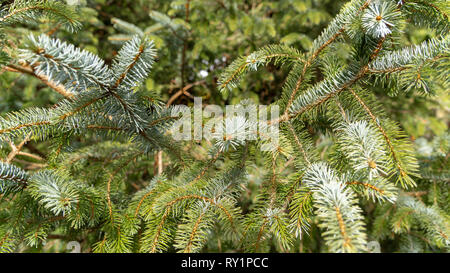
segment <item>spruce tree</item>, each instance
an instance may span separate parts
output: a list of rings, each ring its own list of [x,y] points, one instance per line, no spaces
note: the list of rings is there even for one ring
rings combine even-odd
[[[380,93],[395,96],[414,92],[421,96],[433,96],[437,89],[448,90],[449,46],[448,2],[444,0],[353,0],[346,3],[306,50],[281,43],[267,45],[248,55],[239,57],[218,75],[217,90],[227,99],[234,95],[249,72],[254,74],[264,66],[276,66],[287,73],[282,89],[267,111],[280,108],[280,116],[255,124],[247,116],[227,117],[224,122],[226,137],[213,136],[213,141],[177,141],[172,138],[172,125],[180,119],[181,107],[142,92],[142,86],[158,62],[158,52],[148,33],[129,23],[114,18],[115,25],[129,33],[110,64],[93,53],[45,33],[28,35],[18,46],[10,42],[11,28],[23,23],[38,24],[46,19],[75,34],[82,28],[75,8],[56,1],[28,0],[3,5],[0,14],[0,65],[4,72],[19,73],[38,80],[62,96],[56,104],[48,107],[33,106],[2,114],[0,118],[0,143],[3,157],[0,163],[0,252],[25,251],[42,247],[51,240],[82,242],[82,251],[103,252],[287,252],[310,251],[333,252],[372,252],[372,242],[380,243],[383,251],[418,252],[447,252],[449,247],[448,167],[449,133],[433,139],[425,156],[380,101]],[[154,10],[151,17],[178,39],[173,45],[177,50],[187,46],[188,26]],[[418,44],[405,45],[404,31],[408,24],[429,28],[436,36]],[[256,127],[279,127],[278,142],[271,141],[274,136],[259,135],[255,140],[240,140],[243,129]],[[23,151],[27,143],[48,143],[46,154],[38,155]],[[187,86],[186,67],[181,67],[182,87]],[[239,102],[242,107],[255,105],[250,99]],[[18,156],[27,157],[28,163],[16,160]],[[185,66],[185,49],[180,63]]]

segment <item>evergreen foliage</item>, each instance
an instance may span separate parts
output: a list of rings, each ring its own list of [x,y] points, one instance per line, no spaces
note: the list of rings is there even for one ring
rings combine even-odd
[[[279,105],[280,116],[255,125],[246,116],[228,117],[224,120],[226,136],[214,135],[212,141],[174,141],[170,125],[178,120],[182,108],[173,105],[179,96],[193,97],[187,90],[202,80],[188,68],[195,67],[195,56],[208,60],[214,51],[206,43],[215,36],[204,38],[201,45],[192,45],[196,27],[202,23],[189,9],[207,9],[198,1],[173,1],[170,6],[184,15],[183,19],[154,10],[148,12],[155,25],[145,27],[117,18],[110,20],[119,33],[108,38],[121,47],[113,58],[102,58],[88,50],[41,31],[26,31],[26,38],[17,46],[9,43],[17,23],[40,25],[44,19],[64,27],[69,33],[79,30],[82,24],[76,8],[57,1],[18,1],[3,5],[0,14],[0,64],[5,88],[8,75],[19,72],[60,94],[55,103],[35,104],[5,112],[0,118],[0,252],[26,251],[43,247],[50,240],[82,242],[83,251],[104,252],[289,252],[306,251],[329,252],[370,252],[368,242],[378,241],[385,252],[447,252],[450,245],[448,182],[449,133],[445,132],[433,138],[412,141],[401,122],[380,99],[384,96],[431,96],[448,91],[449,45],[448,0],[352,0],[346,3],[316,38],[296,35],[296,42],[288,43],[289,35],[277,38],[251,53],[238,57],[218,74],[215,68],[208,71],[217,75],[217,82],[201,87],[215,96],[210,101],[224,100],[230,102],[244,89],[259,90],[245,80],[280,66],[279,74],[287,75],[275,89],[269,110]],[[262,134],[255,140],[242,140],[242,132],[257,125],[280,127],[278,144],[271,144]],[[433,31],[434,36],[415,44],[406,43],[405,35],[409,24]],[[181,89],[176,97],[167,98],[160,92],[174,73]],[[159,85],[149,92],[148,79],[157,80]],[[243,107],[256,103],[246,98],[238,103]],[[236,3],[226,4],[221,10],[236,10]],[[273,8],[276,4],[264,3],[260,8]],[[278,8],[288,4],[281,0]],[[222,56],[211,56],[219,62]],[[310,4],[317,1],[296,1]]]

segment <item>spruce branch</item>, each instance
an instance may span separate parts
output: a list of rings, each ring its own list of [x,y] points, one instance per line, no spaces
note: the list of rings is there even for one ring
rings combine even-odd
[[[370,109],[366,104],[357,94],[351,87],[350,89],[349,89],[351,93],[357,100],[368,114],[372,121],[381,133],[388,147],[394,161],[395,167],[398,168],[400,176],[398,180],[401,182],[402,186],[406,187],[411,186],[416,186],[413,180],[408,178],[408,173],[410,172],[414,175],[416,170],[415,164],[411,165],[409,170],[405,170],[405,168],[400,160],[392,143],[392,141],[385,130],[381,125],[379,119],[377,119]]]
[[[17,191],[24,188],[28,186],[28,182],[29,176],[26,172],[19,168],[15,166],[8,163],[2,162],[0,160],[0,192],[3,194],[8,194],[6,193]]]
[[[27,20],[36,20],[37,18],[44,17],[62,24],[67,30],[74,32],[82,26],[78,20],[78,15],[74,8],[63,4],[57,1],[37,0],[16,0],[7,8],[3,9],[0,13],[0,25],[11,24],[18,22],[23,22]]]
[[[325,240],[331,251],[336,252],[347,252],[364,251],[366,246],[366,237],[364,225],[362,221],[361,209],[358,207],[356,199],[354,195],[339,178],[334,171],[325,164],[321,163],[314,163],[306,172],[304,178],[304,183],[313,190],[314,202],[314,206],[321,222],[319,226],[325,229],[324,234]],[[339,237],[335,236],[339,233]]]
[[[255,52],[246,57],[241,57],[233,62],[231,65],[226,68],[225,72],[221,75],[218,83],[220,87],[221,92],[225,92],[225,90],[235,88],[246,71],[256,71],[260,65],[266,65],[272,62],[276,65],[283,64],[295,63],[299,62],[303,64],[304,60],[302,54],[294,48],[283,45],[269,45]]]
[[[113,80],[112,89],[115,89],[121,87],[133,89],[135,87],[140,85],[143,80],[147,78],[154,61],[156,54],[154,47],[153,41],[149,41],[145,38],[141,38],[136,35],[122,47],[114,61],[112,68],[114,76],[116,75]]]
[[[369,65],[368,64],[360,68],[356,67],[351,67],[347,70],[342,70],[332,78],[328,78],[321,82],[320,82],[305,92],[303,96],[298,97],[289,109],[289,112],[276,119],[270,120],[269,119],[268,124],[275,124],[285,122],[295,118],[298,116],[327,102],[332,98],[357,82],[365,76],[369,69]],[[371,62],[377,57],[386,38],[381,38],[369,58]]]
[[[34,67],[35,73],[39,75],[44,75],[57,84],[61,84],[65,86],[66,90],[77,93],[97,88],[103,89],[108,86],[113,74],[109,68],[105,65],[104,61],[88,51],[82,50],[57,39],[53,39],[43,34],[37,37],[33,36],[29,36],[29,42],[26,48],[21,51],[21,57],[28,61],[30,66]]]

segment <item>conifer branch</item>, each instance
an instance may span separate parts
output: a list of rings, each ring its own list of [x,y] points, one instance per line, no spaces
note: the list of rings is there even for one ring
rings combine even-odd
[[[133,161],[138,157],[144,153],[142,152],[141,152],[131,157],[121,165],[117,168],[114,171],[110,176],[107,182],[107,201],[110,219],[111,219],[111,223],[114,224],[113,209],[111,199],[111,184],[116,175],[125,167]]]
[[[305,76],[307,70],[320,53],[322,51],[335,40],[343,33],[345,29],[341,28],[333,36],[322,45],[314,52],[311,55],[308,59],[304,64],[301,75],[297,82],[295,87],[291,94],[289,101],[287,103],[286,108],[283,114],[283,115],[287,115],[288,111],[296,96],[296,95],[300,88]]]
[[[28,174],[24,171],[17,167],[8,163],[0,161],[0,189],[2,193],[4,193],[12,190],[16,190],[19,188],[16,186],[20,186],[20,188],[24,188],[27,187],[28,183]],[[10,185],[7,181],[11,181],[16,184]]]
[[[349,181],[351,182],[346,182],[346,184],[351,185],[361,185],[367,188],[369,188],[378,192],[381,194],[385,193],[383,192],[385,191],[375,186],[368,183],[366,183],[358,181]]]
[[[311,66],[313,62],[325,48],[335,41],[345,30],[345,26],[340,28],[330,37],[323,43],[320,46],[316,45],[317,49],[313,52],[304,64],[301,74],[296,84],[294,89],[291,94],[286,106],[283,116],[287,116],[289,109],[293,102],[295,98],[297,93],[300,88],[305,76],[307,69]],[[343,19],[337,18],[336,17],[335,22],[330,23],[330,26],[322,33],[322,37],[316,38],[316,43],[320,43],[328,33],[334,31],[335,25],[338,21]],[[359,8],[355,16],[356,16],[370,5],[371,0],[368,0]],[[347,16],[347,10],[344,10],[337,16],[341,15],[343,17]],[[350,3],[349,6],[353,4],[354,3]]]
[[[309,160],[305,150],[298,137],[291,123],[292,122],[288,122],[288,127],[294,137],[296,143],[299,149],[302,153],[302,155],[304,159],[308,166],[309,165],[311,164],[310,160]]]
[[[0,17],[0,24],[13,23],[22,20],[27,19],[36,20],[36,18],[42,15],[50,19],[53,19],[63,24],[69,31],[73,32],[80,28],[81,25],[77,19],[78,17],[74,9],[56,1],[38,0],[28,0],[26,1],[18,0],[9,6],[9,8],[4,16]]]
[[[336,88],[324,96],[318,98],[302,107],[298,110],[292,110],[298,108],[300,108],[297,106],[290,108],[290,113],[285,113],[280,117],[276,119],[267,121],[269,125],[285,122],[291,120],[304,113],[318,106],[323,104],[335,96],[348,88],[357,82],[366,75],[369,69],[369,63],[360,69],[357,74],[353,76],[351,71],[349,72],[350,76],[349,80],[341,84],[336,85],[334,82]],[[385,41],[385,38],[381,38],[378,43],[377,46],[370,56],[370,61],[373,61],[378,55],[381,50],[383,42]],[[320,83],[316,85],[318,91],[311,89],[310,93],[317,92],[321,92],[321,84],[329,86],[329,85],[333,85],[331,81],[327,82],[325,81]],[[338,76],[344,76],[343,72],[342,74]]]
[[[110,63],[91,53],[92,42],[85,40],[86,50],[47,35],[32,35],[21,43],[24,31],[11,24],[31,21],[35,31],[43,30],[50,35],[62,26],[72,31],[80,26],[74,12],[84,12],[55,1],[35,0],[29,1],[17,0],[0,10],[0,63],[5,71],[25,74],[25,79],[4,72],[4,81],[13,90],[26,86],[25,97],[12,101],[7,93],[4,107],[15,109],[22,103],[28,103],[36,88],[48,87],[65,97],[49,108],[23,108],[0,117],[0,142],[4,159],[0,167],[0,252],[27,251],[31,247],[39,247],[47,239],[68,239],[67,232],[78,236],[92,252],[226,252],[233,251],[266,252],[320,251],[333,252],[371,252],[367,239],[379,241],[383,250],[404,251],[444,251],[449,245],[446,209],[448,148],[448,135],[442,133],[442,113],[433,118],[425,138],[406,120],[393,120],[408,115],[409,108],[420,105],[421,115],[427,121],[426,107],[438,108],[431,97],[417,99],[417,92],[441,95],[449,84],[445,72],[449,63],[448,9],[442,0],[375,0],[349,0],[314,40],[309,34],[292,33],[280,39],[281,44],[268,45],[233,61],[218,78],[217,86],[222,94],[212,94],[204,80],[188,82],[193,77],[204,77],[202,67],[211,75],[227,61],[225,47],[244,52],[239,43],[220,45],[220,37],[229,42],[224,33],[209,33],[211,25],[198,28],[202,23],[196,13],[211,11],[209,6],[197,10],[191,1],[173,3],[171,8],[183,12],[166,14],[155,11],[149,13],[154,22],[148,27],[137,17],[128,22],[101,11],[121,33],[107,38],[122,46]],[[245,74],[257,71],[268,65],[263,86],[269,88],[260,95],[259,101],[269,103],[270,119],[256,122],[251,119],[255,104],[248,99],[238,103],[248,113],[228,116],[219,122],[227,130],[214,130],[212,141],[172,141],[182,107],[174,106],[181,96],[193,98],[193,87],[206,94],[204,98],[217,102],[239,85]],[[234,32],[233,41],[240,41],[251,30],[260,30],[278,41],[281,27],[291,23],[290,17],[270,16],[272,7],[263,5],[263,10],[247,5],[249,30],[235,32],[234,19],[226,22],[224,30]],[[423,36],[412,37],[408,25],[430,30],[424,43],[402,46]],[[332,12],[305,11],[307,21],[313,14],[321,25],[340,5],[329,5]],[[161,90],[172,89],[175,79],[181,80],[166,102],[160,100]],[[149,80],[156,59],[156,47],[163,52],[154,76]],[[214,16],[224,16],[235,8],[220,9],[213,5]],[[396,108],[384,112],[376,100],[381,93],[384,105]],[[285,82],[279,80],[283,71],[273,73],[273,66],[288,71]],[[228,100],[234,101],[259,90],[248,90]],[[43,96],[32,103],[44,104],[56,97]],[[55,22],[52,27],[38,25],[43,17]],[[253,80],[245,83],[242,89],[262,87]],[[39,141],[39,150],[25,143],[30,140]],[[407,193],[398,189],[417,186],[421,186]],[[269,12],[261,23],[257,20],[262,12]],[[97,49],[105,48],[104,39],[99,39]],[[245,39],[254,47],[261,41]],[[408,95],[392,99],[401,90]],[[417,139],[413,146],[406,133]],[[195,55],[202,56],[199,60],[187,60]],[[298,45],[307,50],[303,53],[293,45]],[[281,108],[280,117],[272,115]],[[178,61],[167,59],[178,55]],[[279,130],[269,131],[274,124]]]

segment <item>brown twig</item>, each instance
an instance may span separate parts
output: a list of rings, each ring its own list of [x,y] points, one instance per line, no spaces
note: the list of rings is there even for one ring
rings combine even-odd
[[[65,97],[70,98],[74,96],[71,92],[67,91],[65,87],[61,84],[58,84],[49,79],[47,76],[37,74],[34,69],[30,66],[24,66],[12,64],[9,64],[4,67],[5,70],[12,72],[16,72],[30,75],[40,80],[45,84],[57,92]]]
[[[13,142],[10,141],[9,143],[12,150],[11,151],[7,157],[6,162],[9,163],[20,153],[20,151],[24,145],[29,139],[30,135],[29,135],[24,138],[24,139],[20,144],[16,146]]]
[[[193,99],[194,98],[193,95],[188,92],[188,90],[195,86],[202,84],[206,81],[205,80],[201,80],[193,83],[191,83],[185,86],[179,90],[174,94],[170,97],[166,105],[166,107],[168,107],[173,104],[173,103],[176,99],[182,95],[185,95]]]
[[[154,175],[158,175],[162,174],[163,170],[162,152],[161,150],[160,150],[156,152],[154,160],[155,160],[154,165]]]

